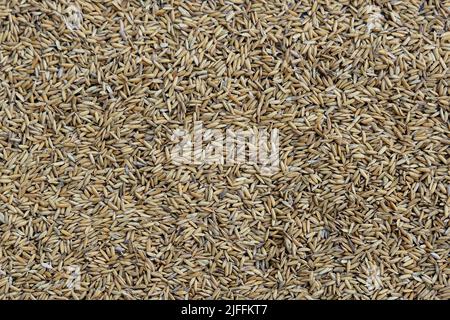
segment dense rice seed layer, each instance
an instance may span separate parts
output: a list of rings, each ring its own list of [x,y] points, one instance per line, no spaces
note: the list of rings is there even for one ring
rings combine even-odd
[[[0,299],[179,299],[242,298],[252,299],[449,299],[450,134],[448,81],[450,56],[449,3],[444,1],[302,1],[260,0],[174,1],[0,0]],[[267,177],[256,166],[231,164],[175,165],[169,157],[174,129],[192,129],[195,120],[212,128],[259,127],[280,130],[280,171]]]

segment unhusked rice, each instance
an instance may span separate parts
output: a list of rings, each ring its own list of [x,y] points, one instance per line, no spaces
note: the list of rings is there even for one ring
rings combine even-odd
[[[206,1],[0,0],[0,299],[219,299],[449,299],[449,219],[450,211],[448,62],[450,58],[449,1],[350,1],[212,0]],[[174,129],[191,129],[196,120],[211,128],[253,127],[279,131],[279,171],[264,176],[256,166],[245,164],[174,164],[170,157]]]

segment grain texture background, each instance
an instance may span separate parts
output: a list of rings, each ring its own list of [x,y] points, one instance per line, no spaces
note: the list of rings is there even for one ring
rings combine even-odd
[[[102,1],[0,0],[0,298],[5,299],[243,299],[449,299],[449,208],[450,202],[448,69],[450,42],[448,1],[333,1],[223,0],[211,1]],[[273,128],[280,131],[280,172],[265,177],[252,165],[173,165],[168,155],[173,129],[190,127],[199,120],[213,128],[240,126]]]

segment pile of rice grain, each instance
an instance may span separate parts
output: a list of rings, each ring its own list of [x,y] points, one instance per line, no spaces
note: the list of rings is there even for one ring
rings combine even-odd
[[[207,1],[123,0],[0,0],[0,299],[219,299],[449,299],[450,134],[449,113],[450,7],[448,1],[367,1],[211,0]],[[175,165],[169,157],[173,130],[190,127],[197,120],[212,128],[239,126],[278,129],[280,134],[280,171],[265,177],[254,166],[233,164]]]

